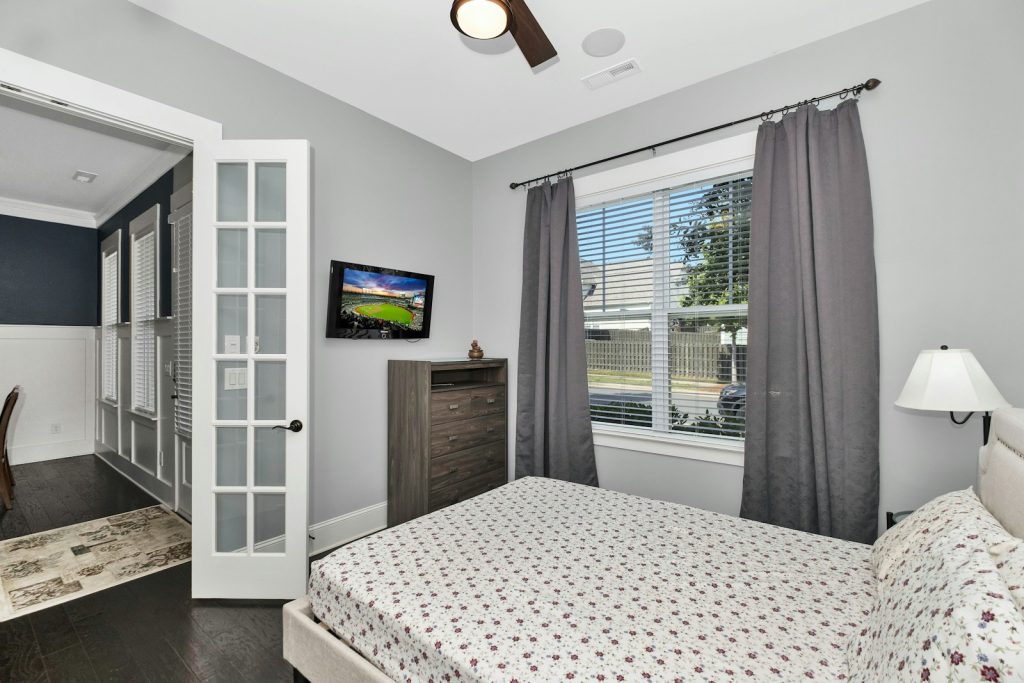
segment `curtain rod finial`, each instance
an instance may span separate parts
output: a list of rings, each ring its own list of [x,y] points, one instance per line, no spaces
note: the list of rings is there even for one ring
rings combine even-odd
[[[513,190],[517,190],[520,185],[519,183],[513,182],[508,186]]]
[[[878,87],[881,83],[880,79],[874,78],[869,78],[864,84],[864,88],[867,90],[873,90]]]

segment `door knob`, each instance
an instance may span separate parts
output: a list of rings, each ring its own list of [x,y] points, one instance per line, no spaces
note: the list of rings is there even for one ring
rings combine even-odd
[[[275,425],[272,429],[286,429],[296,433],[300,432],[303,428],[303,423],[299,420],[293,420],[287,425]]]

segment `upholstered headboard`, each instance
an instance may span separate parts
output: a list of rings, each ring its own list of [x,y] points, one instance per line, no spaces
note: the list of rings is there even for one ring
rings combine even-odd
[[[1008,408],[994,411],[988,444],[982,447],[979,456],[978,494],[985,506],[1013,536],[1024,537],[1024,409]]]

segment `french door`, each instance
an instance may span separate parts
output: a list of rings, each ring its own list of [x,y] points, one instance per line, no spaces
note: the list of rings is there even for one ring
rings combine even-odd
[[[307,535],[309,372],[309,143],[298,140],[232,140],[195,148],[194,184],[214,191],[196,192],[194,201],[193,316],[193,597],[263,599],[296,597],[304,593],[308,568]]]

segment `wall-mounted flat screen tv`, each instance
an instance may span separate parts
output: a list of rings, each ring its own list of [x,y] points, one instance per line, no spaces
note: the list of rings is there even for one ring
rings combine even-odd
[[[326,337],[378,339],[401,338],[429,338],[434,276],[332,260]]]

